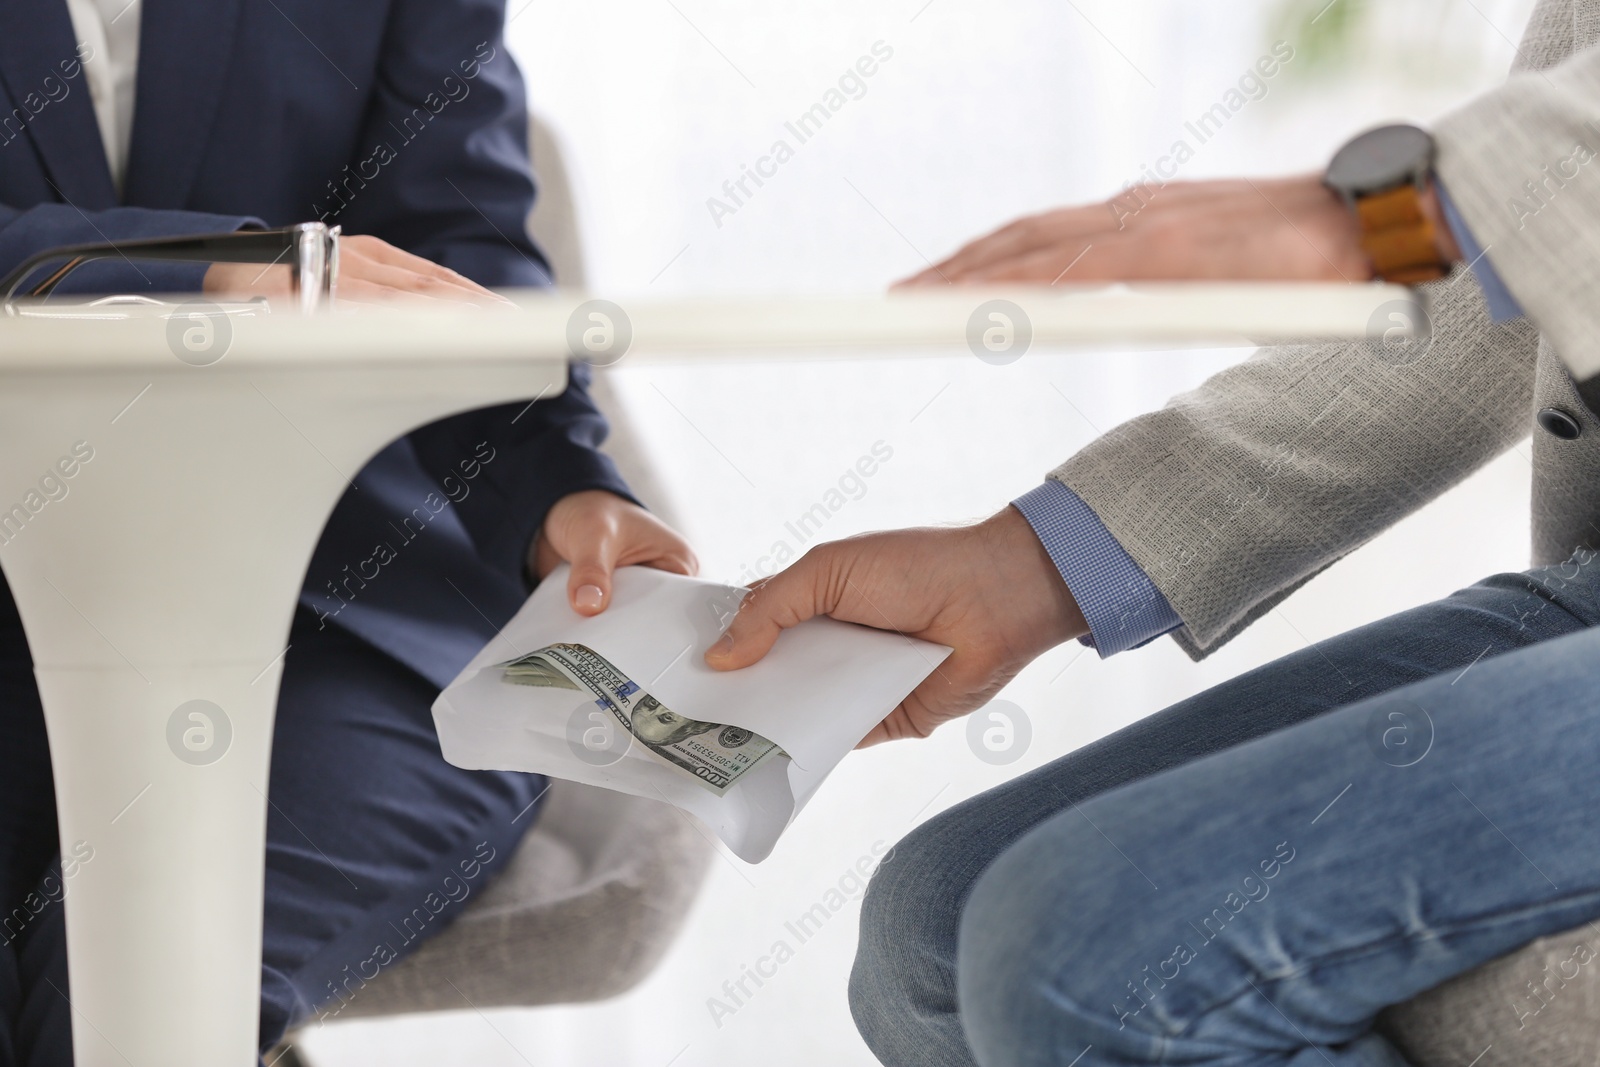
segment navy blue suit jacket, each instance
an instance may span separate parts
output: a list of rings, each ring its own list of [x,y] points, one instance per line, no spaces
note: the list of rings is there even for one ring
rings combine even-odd
[[[65,0],[5,0],[0,5],[0,274],[38,250],[61,244],[209,232],[322,219],[351,233],[372,234],[490,286],[547,286],[548,267],[524,230],[535,192],[527,155],[525,85],[502,40],[503,0],[144,0],[132,146],[120,199],[113,187]],[[586,393],[587,369],[576,365],[565,394],[533,405],[510,404],[445,419],[396,441],[362,471],[333,514],[316,551],[300,600],[330,625],[344,626],[442,686],[518,607],[528,590],[523,561],[550,505],[569,493],[594,487],[628,495],[611,462],[597,450],[607,427]],[[83,267],[60,292],[178,292],[198,290],[204,266],[109,262]]]

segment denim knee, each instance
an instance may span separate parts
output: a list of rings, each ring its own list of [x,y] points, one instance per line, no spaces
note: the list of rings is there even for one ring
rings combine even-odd
[[[960,1023],[955,1012],[955,942],[965,885],[973,877],[953,855],[948,838],[955,830],[936,818],[913,831],[892,849],[871,879],[862,904],[859,946],[849,982],[849,1002],[858,1031],[883,1064],[966,1065],[971,1063],[960,1035]]]
[[[1133,1027],[1121,1028],[1107,1007],[1114,999],[1109,987],[1102,1002],[1086,1003],[1068,992],[1061,977],[1068,968],[1094,969],[1099,963],[1074,951],[1075,931],[1103,931],[1127,920],[1126,903],[1098,891],[1097,871],[1090,865],[1061,865],[1059,841],[1043,843],[1037,833],[1004,852],[979,879],[968,900],[960,923],[957,982],[961,1019],[972,1054],[985,1067],[1039,1067],[1076,1062],[1079,1067],[1088,1067],[1116,1047],[1132,1061],[1160,1062],[1161,1037]]]

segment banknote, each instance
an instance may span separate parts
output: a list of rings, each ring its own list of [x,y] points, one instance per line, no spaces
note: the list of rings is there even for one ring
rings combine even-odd
[[[581,644],[562,643],[551,645],[498,665],[506,682],[536,687],[569,689],[594,695],[596,705],[609,714],[653,755],[686,774],[721,797],[740,777],[771,757],[786,755],[775,743],[747,729],[688,718],[670,710],[598,653]]]

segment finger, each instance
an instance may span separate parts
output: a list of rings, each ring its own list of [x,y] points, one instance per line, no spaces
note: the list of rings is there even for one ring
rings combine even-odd
[[[1032,230],[1036,230],[1040,221],[1036,216],[1011,222],[997,230],[968,242],[953,254],[899,284],[906,287],[954,282],[974,264],[989,261],[1021,243],[1036,239],[1029,236]]]
[[[948,284],[948,279],[941,274],[936,266],[931,266],[916,274],[900,280],[891,284],[890,290],[928,286],[938,284]]]
[[[639,565],[687,576],[698,573],[698,562],[691,551],[660,550],[635,557],[620,557],[616,566]]]
[[[1119,253],[1126,238],[1112,235],[1092,243],[1075,241],[1024,253],[989,264],[963,277],[964,282],[990,285],[1079,283],[1112,279],[1122,280],[1136,277],[1143,264],[1138,261],[1124,265],[1127,257]]]
[[[855,747],[859,749],[869,748],[887,741],[891,740],[885,720],[874,727]]]
[[[908,288],[936,284],[962,284],[1015,281],[1052,281],[1072,259],[1052,253],[1053,246],[1067,244],[1075,255],[1087,244],[1097,244],[1112,234],[1146,222],[1145,209],[1155,203],[1164,208],[1228,199],[1249,185],[1238,181],[1209,181],[1137,186],[1105,202],[1054,211],[1017,220],[987,235],[975,239],[944,260],[896,284],[891,288]],[[1034,253],[1044,253],[1026,269],[1016,269],[1017,261],[1031,259]],[[1058,262],[1054,272],[1045,277],[1045,262]],[[1114,271],[1102,273],[1106,277],[1122,276]]]
[[[791,567],[755,586],[745,598],[726,633],[706,654],[705,661],[716,670],[734,670],[755,663],[765,656],[783,631],[830,609],[817,591],[827,572],[826,562],[818,550],[812,550]]]
[[[600,533],[571,554],[568,587],[569,602],[574,610],[584,616],[593,616],[603,612],[610,602],[613,576],[616,563],[616,541],[611,533]]]
[[[347,282],[341,281],[337,296],[342,303],[365,303],[379,305],[403,304],[421,306],[440,306],[441,302],[431,297],[391,286],[362,279],[355,279]]]
[[[905,287],[913,287],[955,283],[961,280],[963,269],[962,265],[975,257],[986,256],[990,254],[987,250],[997,242],[1010,240],[1007,231],[1018,224],[1013,224],[1005,230],[999,231],[969,243],[955,253],[900,284]]]
[[[641,565],[685,575],[697,574],[699,567],[698,560],[686,541],[671,527],[652,514],[641,509],[631,507],[625,510],[618,542],[625,546],[619,550],[616,566]]]
[[[1060,210],[1019,220],[986,237],[972,242],[936,268],[952,281],[969,281],[973,275],[990,265],[1060,244],[1092,240],[1098,235],[1115,228],[1113,215],[1105,204],[1097,204]]]
[[[906,709],[906,703],[902,702],[867,734],[855,747],[861,750],[891,741],[913,736],[914,732],[908,727],[909,715]]]
[[[408,292],[433,298],[482,306],[503,303],[502,299],[475,286],[459,284],[450,279],[416,272],[404,267],[388,264],[373,260],[354,260],[348,269],[341,267],[341,292],[347,280],[356,280],[385,285]]]
[[[1011,281],[1051,281],[1085,246],[1095,244],[1127,229],[1133,221],[1142,221],[1142,208],[1152,202],[1157,190],[1145,190],[1136,202],[1114,197],[1110,201],[1059,210],[1020,219],[971,242],[946,259],[900,284],[908,287],[934,282],[963,284]],[[1228,182],[1209,183],[1172,183],[1159,190],[1163,205],[1226,198]],[[1011,270],[1012,263],[1038,255],[1043,260],[1058,260],[1061,264],[1046,278],[1042,269],[1024,274]],[[1070,248],[1070,255],[1061,257],[1059,248]]]
[[[673,552],[663,553],[648,561],[644,565],[669,572],[687,576],[693,576],[697,574],[699,569],[699,563],[694,554],[688,551],[681,553]]]
[[[1021,228],[1015,223],[1003,230],[968,244],[949,257],[895,287],[914,287],[941,284],[954,284],[972,281],[975,272],[990,263],[998,261],[1021,250],[1039,245],[1046,239],[1036,233],[1031,236],[1012,230]]]
[[[405,251],[383,240],[367,235],[355,235],[341,240],[349,243],[358,256],[386,265],[403,269],[472,290],[481,296],[502,300],[497,294],[451,269],[420,256]]]
[[[878,724],[857,744],[856,748],[863,749],[891,741],[912,738],[924,738],[932,732],[932,727],[922,728],[912,712],[907,708],[912,699],[908,697],[906,701],[897,706],[885,719]]]
[[[924,682],[904,700],[857,744],[856,748],[866,748],[889,741],[912,738],[927,738],[937,726],[952,716],[929,705],[928,683]]]
[[[933,269],[951,280],[958,280],[990,264],[1046,244],[1052,239],[1054,228],[1047,219],[1035,218],[1017,221],[988,236],[970,243]]]

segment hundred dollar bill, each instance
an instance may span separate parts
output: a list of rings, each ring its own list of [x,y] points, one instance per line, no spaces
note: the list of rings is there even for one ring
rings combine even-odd
[[[720,797],[741,777],[770,757],[786,754],[773,742],[747,729],[687,718],[671,711],[592,649],[579,644],[558,643],[498,665],[504,681],[528,686],[589,691],[601,709],[608,712],[655,756],[689,776]]]

